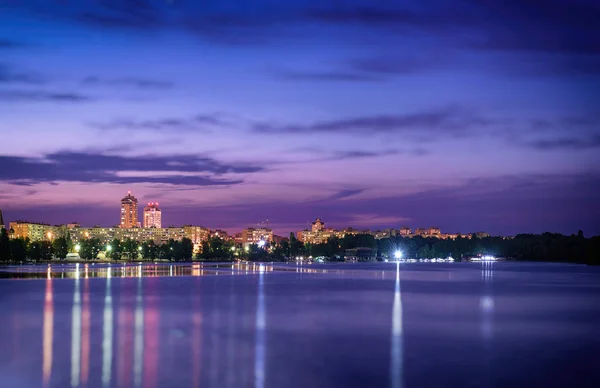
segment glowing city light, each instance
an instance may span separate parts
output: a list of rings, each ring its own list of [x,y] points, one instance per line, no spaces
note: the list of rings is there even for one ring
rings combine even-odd
[[[109,252],[112,250],[112,246],[108,245],[107,244],[106,250]]]
[[[80,251],[81,247],[78,243],[76,246],[75,244],[75,251],[78,252]]]
[[[400,259],[402,256],[402,252],[398,250],[399,251],[395,251],[394,253],[394,257],[397,259]]]
[[[258,246],[262,248],[263,247],[265,246],[265,242],[264,240],[260,240],[258,243]]]

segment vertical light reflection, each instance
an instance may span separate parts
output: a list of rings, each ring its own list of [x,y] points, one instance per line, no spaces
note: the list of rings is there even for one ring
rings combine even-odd
[[[107,272],[106,291],[104,304],[103,327],[102,358],[102,383],[105,388],[110,386],[112,373],[111,369],[112,365],[112,352],[113,330],[113,312],[111,286],[111,268],[108,267]]]
[[[132,381],[132,363],[133,357],[132,352],[134,339],[135,335],[133,331],[134,327],[135,311],[134,306],[125,305],[128,298],[123,297],[120,302],[118,316],[118,342],[117,359],[118,371],[117,382],[118,387],[131,387]],[[121,295],[128,295],[130,291],[128,286],[129,282],[125,283],[121,283]]]
[[[482,272],[483,292],[480,301],[480,309],[482,317],[481,326],[481,331],[484,338],[489,338],[492,336],[493,326],[493,320],[494,302],[492,289],[493,271],[493,266],[494,262],[490,261],[482,261]]]
[[[152,296],[145,299],[144,320],[144,354],[143,369],[144,369],[143,384],[144,388],[153,388],[157,386],[157,382],[159,347],[159,315]],[[154,283],[152,280],[146,282],[147,286],[145,294],[149,295],[149,290]]]
[[[195,310],[192,317],[193,321],[192,344],[192,351],[193,355],[192,360],[192,374],[193,372],[192,380],[194,388],[200,388],[201,366],[201,350],[202,328],[202,315],[200,311],[201,306],[200,291],[196,289],[195,306]]]
[[[135,330],[134,345],[134,363],[133,367],[134,375],[134,387],[140,387],[142,380],[143,363],[144,343],[143,339],[144,333],[144,316],[143,307],[142,290],[141,265],[138,274],[138,279],[136,303],[134,330]]]
[[[233,287],[234,278],[230,276],[229,283],[229,307],[227,327],[227,362],[226,387],[236,387],[236,381],[238,368],[235,368],[236,363],[235,356],[236,352],[235,343],[235,327],[236,322],[235,305],[235,295]]]
[[[258,293],[257,298],[256,325],[255,363],[254,373],[255,377],[255,388],[264,388],[265,384],[265,355],[266,351],[265,346],[265,335],[266,321],[265,306],[264,283],[264,277],[265,269],[262,263],[259,267]]]
[[[400,263],[397,262],[393,307],[392,316],[391,351],[391,364],[390,368],[391,374],[391,388],[400,388],[403,384],[403,344],[402,340],[403,330],[402,304],[400,282]]]
[[[81,358],[82,362],[81,371],[81,379],[83,384],[87,384],[89,373],[90,340],[90,301],[89,280],[87,277],[87,264],[86,266],[86,278],[84,282],[83,307],[82,322],[82,337]]]
[[[50,275],[50,268],[48,268],[48,277],[46,284],[43,324],[43,379],[44,387],[49,386],[51,376],[53,357],[53,294],[52,281]]]
[[[79,269],[77,264],[73,302],[72,315],[72,324],[71,328],[72,332],[71,343],[71,387],[77,387],[80,383],[80,366],[81,344],[81,320],[82,316],[81,309],[80,281],[79,276]]]

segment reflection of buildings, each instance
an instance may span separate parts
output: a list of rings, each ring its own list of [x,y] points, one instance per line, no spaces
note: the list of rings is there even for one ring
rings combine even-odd
[[[45,387],[49,386],[51,375],[53,359],[53,303],[53,298],[52,281],[50,277],[47,278],[46,285],[43,321],[43,363],[42,367],[43,375],[43,383]]]
[[[139,227],[138,216],[138,202],[137,198],[132,195],[129,191],[128,195],[121,200],[121,207],[120,228],[128,228]]]
[[[113,334],[113,310],[112,301],[111,278],[111,268],[109,267],[106,274],[106,292],[104,301],[103,324],[102,356],[102,379],[103,387],[106,388],[111,385],[112,373]]]
[[[81,304],[81,298],[79,274],[79,270],[78,266],[76,270],[75,287],[73,301],[72,314],[71,337],[71,386],[76,387],[80,385],[81,359],[81,321],[82,317]]]
[[[161,218],[162,220],[162,214],[161,210],[158,206],[158,202],[155,203],[151,202],[144,208],[143,217],[143,228],[161,228],[162,223]]]

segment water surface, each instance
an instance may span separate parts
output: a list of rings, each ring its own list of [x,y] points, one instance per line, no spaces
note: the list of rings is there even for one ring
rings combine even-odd
[[[402,263],[282,265],[189,264],[185,265],[67,265],[0,267],[0,387],[395,387],[600,387],[600,269],[576,265],[497,262],[493,263]]]

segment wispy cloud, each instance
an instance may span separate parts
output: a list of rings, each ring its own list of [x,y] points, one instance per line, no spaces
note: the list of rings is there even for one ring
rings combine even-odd
[[[367,134],[400,132],[420,137],[436,134],[447,136],[467,136],[473,128],[482,128],[497,124],[496,120],[479,116],[466,109],[454,107],[402,114],[357,117],[303,124],[281,125],[270,123],[259,123],[252,126],[255,132],[270,134],[334,133],[346,134],[351,133],[360,133]]]
[[[13,49],[26,47],[28,46],[26,43],[10,39],[2,38],[0,38],[0,50],[5,49]]]
[[[14,83],[21,84],[37,84],[37,85],[46,83],[46,79],[37,73],[20,71],[15,71],[12,66],[0,63],[0,84]]]
[[[103,130],[117,130],[121,129],[146,131],[178,130],[194,132],[210,132],[213,128],[226,126],[230,123],[222,114],[200,114],[192,117],[182,118],[175,118],[171,117],[148,120],[136,120],[124,118],[115,120],[111,122],[101,123],[90,123],[89,125],[95,128]]]
[[[564,150],[583,150],[600,148],[600,134],[588,137],[567,137],[548,139],[540,139],[525,143],[528,147],[543,151]]]
[[[83,86],[98,86],[121,87],[130,87],[142,89],[169,89],[174,87],[174,83],[169,81],[132,77],[108,78],[104,78],[96,76],[91,76],[84,78],[81,82]]]
[[[58,91],[34,90],[0,90],[0,100],[8,102],[52,102],[75,103],[81,103],[95,100],[92,97],[78,93]]]
[[[310,81],[321,82],[325,81],[340,82],[373,82],[382,81],[383,78],[373,75],[356,72],[340,70],[341,71],[284,71],[275,73],[277,77],[284,79],[298,81]]]

